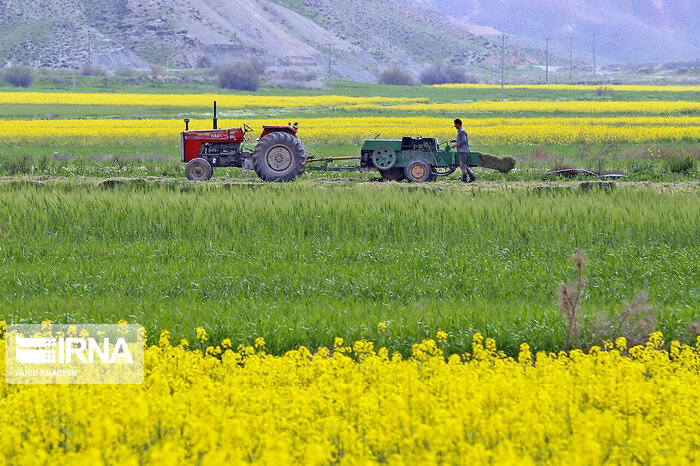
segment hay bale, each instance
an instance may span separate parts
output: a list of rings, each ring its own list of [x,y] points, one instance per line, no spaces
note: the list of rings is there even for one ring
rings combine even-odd
[[[495,156],[490,154],[482,153],[480,159],[479,167],[482,167],[494,169],[500,171],[498,172],[507,173],[515,168],[516,160],[512,157],[501,157]]]

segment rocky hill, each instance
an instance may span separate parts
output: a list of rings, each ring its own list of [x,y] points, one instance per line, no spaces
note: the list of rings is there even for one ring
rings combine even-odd
[[[451,16],[469,27],[472,32],[497,34],[503,32],[512,37],[513,43],[542,48],[546,37],[552,38],[551,44],[555,53],[568,57],[569,38],[573,37],[575,55],[583,61],[592,61],[593,35],[596,34],[596,53],[601,62],[666,62],[674,60],[694,61],[700,59],[700,2],[696,0],[417,0],[426,7],[433,8]]]
[[[53,68],[67,68],[88,63],[104,68],[132,67],[146,69],[151,64],[180,68],[199,67],[218,62],[242,61],[257,58],[269,67],[313,70],[325,77],[328,67],[328,49],[332,51],[333,77],[362,81],[373,81],[378,69],[395,62],[417,74],[424,63],[448,62],[485,70],[499,63],[499,49],[495,42],[470,32],[469,28],[444,12],[438,12],[412,0],[347,0],[340,2],[327,0],[165,0],[0,0],[0,64],[14,63]],[[541,62],[542,53],[531,50],[521,50],[518,55],[523,62]]]

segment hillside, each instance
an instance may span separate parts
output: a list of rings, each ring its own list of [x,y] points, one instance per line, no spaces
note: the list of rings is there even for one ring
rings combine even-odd
[[[498,64],[498,47],[493,41],[470,33],[468,28],[446,14],[431,10],[411,0],[398,2],[393,0],[349,0],[341,3],[328,0],[192,0],[188,2],[173,0],[39,0],[31,2],[20,0],[0,0],[0,64],[14,63],[53,68],[69,68],[75,60],[77,66],[87,63],[109,69],[124,67],[146,68],[151,64],[180,68],[200,67],[217,62],[261,59],[268,68],[314,70],[323,76],[327,75],[329,43],[333,52],[333,77],[362,81],[374,81],[377,70],[389,64],[397,63],[415,73],[419,72],[421,64],[446,61],[482,70]],[[526,62],[541,61],[541,53],[524,50],[518,55]]]
[[[511,35],[517,44],[542,48],[546,37],[551,37],[554,52],[568,57],[568,39],[573,36],[576,57],[589,63],[592,59],[593,34],[596,35],[596,52],[602,63],[631,61],[650,62],[678,60],[692,61],[700,58],[700,2],[695,0],[481,0],[417,0],[425,6],[438,10],[451,16],[466,25],[474,32],[505,33]]]

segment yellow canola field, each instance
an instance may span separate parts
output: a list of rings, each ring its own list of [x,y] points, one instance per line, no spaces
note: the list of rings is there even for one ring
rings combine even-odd
[[[544,113],[578,113],[582,114],[593,113],[646,114],[700,114],[700,102],[684,101],[606,101],[602,102],[592,101],[478,101],[458,103],[419,103],[357,104],[342,106],[344,110],[366,111],[421,112],[465,114],[474,113],[512,113],[521,112]]]
[[[465,119],[465,125],[474,144],[520,144],[547,143],[564,144],[585,141],[609,141],[632,142],[700,140],[700,117],[675,117],[553,118],[503,118]],[[99,119],[95,120],[5,120],[0,127],[0,143],[16,145],[41,144],[58,146],[71,144],[92,145],[143,142],[151,141],[166,144],[179,145],[179,134],[185,127],[180,120],[121,120]],[[379,134],[381,138],[394,138],[419,135],[449,140],[455,136],[451,118],[415,117],[366,117],[362,118],[321,118],[300,120],[300,137],[308,143],[358,144]],[[211,120],[193,120],[190,129],[211,129]],[[276,123],[270,120],[257,119],[245,121],[259,131],[263,124]],[[220,121],[220,127],[240,126],[244,121]]]
[[[347,105],[376,104],[392,104],[418,102],[428,102],[427,98],[352,97],[331,95],[309,96],[270,96],[248,95],[194,94],[117,94],[95,93],[51,93],[29,92],[0,92],[0,104],[54,104],[77,105],[103,105],[122,106],[127,105],[144,106],[211,107],[215,100],[220,108],[235,109],[254,107],[289,108],[318,107],[331,107]]]
[[[497,351],[495,342],[476,333],[471,354],[444,356],[440,348],[446,334],[413,346],[412,356],[405,359],[363,340],[347,348],[339,338],[332,349],[321,348],[314,352],[302,347],[277,357],[264,353],[264,340],[232,350],[229,339],[203,352],[187,350],[186,342],[171,347],[168,331],[161,334],[159,345],[145,350],[145,381],[137,386],[102,385],[50,386],[7,385],[0,371],[0,465],[66,464],[194,464],[209,465],[253,463],[277,465],[370,464],[560,464],[564,465],[615,464],[698,464],[700,460],[700,338],[695,348],[674,342],[664,350],[661,334],[652,334],[648,345],[627,349],[623,338],[603,349],[533,355],[524,343],[516,360]],[[203,343],[207,332],[198,328],[198,336]],[[4,358],[4,339],[0,338],[0,357]]]
[[[615,91],[630,92],[696,92],[700,93],[700,86],[694,85],[619,85],[611,84],[589,85],[563,84],[518,84],[516,85],[504,85],[505,89],[522,89],[545,90],[563,90],[594,91],[600,89],[601,87]],[[430,87],[458,89],[501,89],[500,84],[476,84],[461,83],[457,84],[449,84],[435,85]]]

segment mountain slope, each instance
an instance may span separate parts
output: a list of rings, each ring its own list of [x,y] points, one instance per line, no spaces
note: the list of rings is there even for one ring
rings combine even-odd
[[[271,68],[289,67],[315,71],[326,75],[329,43],[333,52],[333,70],[336,77],[360,81],[373,81],[378,68],[395,62],[417,74],[422,64],[443,61],[480,68],[490,67],[498,63],[498,47],[494,42],[470,33],[468,28],[446,14],[431,10],[411,0],[348,0],[341,2],[325,0],[192,0],[185,2],[169,0],[0,0],[0,65],[9,62],[56,68],[68,68],[75,61],[78,66],[88,62],[104,68],[127,66],[146,68],[149,63],[184,68],[200,66],[216,62],[232,62],[258,58]],[[540,60],[540,53],[524,50],[520,54],[524,62]]]
[[[590,61],[593,47],[593,34],[596,34],[596,46],[598,57],[605,61],[647,61],[696,60],[700,55],[700,3],[696,0],[419,0],[424,6],[436,9],[452,16],[464,24],[489,28],[493,32],[503,32],[515,37],[516,43],[543,48],[545,37],[552,37],[554,51],[567,56],[568,38],[573,36],[575,49],[581,58]]]

